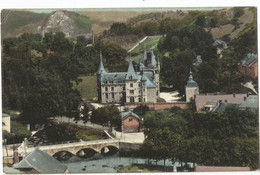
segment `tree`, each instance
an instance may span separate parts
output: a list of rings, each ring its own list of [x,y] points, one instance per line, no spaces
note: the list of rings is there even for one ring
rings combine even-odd
[[[203,27],[207,26],[206,25],[206,19],[204,15],[202,15],[198,17],[195,23],[196,23],[196,25]]]
[[[140,116],[141,116],[145,115],[146,111],[149,111],[149,107],[145,105],[139,105],[141,106],[136,106],[138,107],[134,108],[133,112]]]
[[[107,124],[109,120],[113,126],[115,126],[120,129],[121,125],[121,120],[119,114],[120,113],[118,109],[115,105],[110,105],[108,106],[102,107],[92,110],[92,115],[90,121],[94,123],[103,124]]]

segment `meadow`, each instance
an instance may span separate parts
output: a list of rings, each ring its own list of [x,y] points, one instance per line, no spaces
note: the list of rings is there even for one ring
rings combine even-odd
[[[77,89],[80,93],[83,100],[92,100],[97,98],[96,83],[96,76],[94,75],[90,76],[87,75],[83,76],[77,77],[83,80],[77,84],[74,81],[73,84],[73,89]]]

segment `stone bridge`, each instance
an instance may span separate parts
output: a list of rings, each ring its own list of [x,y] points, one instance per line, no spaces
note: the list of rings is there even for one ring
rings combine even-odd
[[[91,149],[95,151],[96,152],[101,153],[102,149],[108,148],[111,147],[118,149],[119,149],[119,140],[117,139],[103,139],[105,140],[86,141],[82,141],[78,142],[61,144],[51,145],[42,146],[34,147],[30,147],[24,146],[24,142],[18,149],[18,151],[21,156],[24,156],[31,152],[35,149],[38,148],[43,151],[48,153],[53,156],[55,154],[59,152],[69,152],[75,155],[76,155],[82,150],[87,149]]]

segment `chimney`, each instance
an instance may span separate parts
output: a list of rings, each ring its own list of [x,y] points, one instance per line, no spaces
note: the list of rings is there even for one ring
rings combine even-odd
[[[13,155],[13,160],[14,164],[19,162],[19,156],[18,151],[19,150],[15,149]]]

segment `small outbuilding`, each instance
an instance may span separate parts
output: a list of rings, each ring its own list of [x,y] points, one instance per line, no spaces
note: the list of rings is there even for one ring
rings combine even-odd
[[[52,173],[57,174],[64,173],[68,173],[68,167],[60,162],[50,155],[49,154],[42,151],[37,148],[26,156],[23,160],[18,163],[14,164],[13,168],[20,171],[21,172],[27,174],[39,174],[41,173],[46,174],[50,174]]]
[[[140,117],[136,114],[130,111],[126,112],[123,112],[120,114],[121,118],[121,123],[122,121],[121,128],[122,132],[138,132],[140,129]]]

